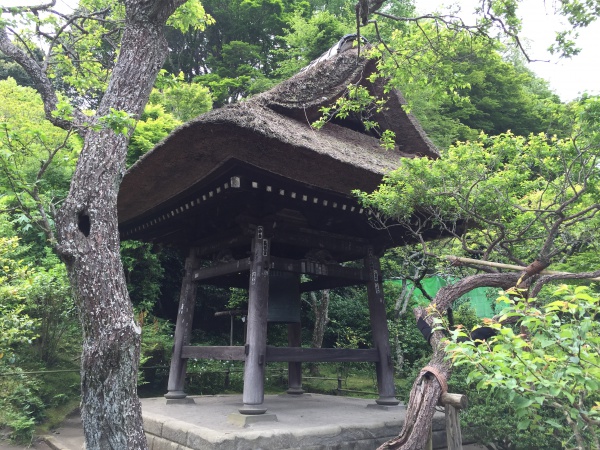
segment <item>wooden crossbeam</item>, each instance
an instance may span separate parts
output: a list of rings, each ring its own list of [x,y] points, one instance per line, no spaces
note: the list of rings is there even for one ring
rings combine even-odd
[[[379,352],[375,349],[340,349],[330,348],[320,349],[293,347],[277,347],[267,346],[266,353],[266,362],[379,362]],[[187,359],[191,358],[204,359],[231,360],[245,360],[245,347],[241,346],[184,346],[182,352],[182,358]]]
[[[315,280],[304,282],[300,284],[300,293],[311,292],[320,290],[337,288],[341,287],[354,286],[361,284],[365,284],[367,281],[359,281],[351,279],[343,278],[336,278],[328,277],[324,278],[319,278]]]
[[[379,362],[379,352],[375,349],[355,349],[311,348],[289,347],[275,347],[267,346],[266,360],[269,362]]]
[[[351,280],[356,281],[356,285],[370,280],[367,272],[364,268],[345,267],[338,264],[332,264],[322,263],[306,260],[294,260],[276,257],[271,257],[271,268],[277,270],[308,275],[324,276]]]
[[[211,267],[203,268],[194,271],[193,276],[193,280],[196,281],[206,280],[217,277],[230,274],[248,271],[250,270],[250,258],[243,258],[245,259],[236,260]]]
[[[212,359],[223,360],[236,360],[241,361],[245,360],[245,349],[241,346],[184,346],[182,352],[182,358]]]

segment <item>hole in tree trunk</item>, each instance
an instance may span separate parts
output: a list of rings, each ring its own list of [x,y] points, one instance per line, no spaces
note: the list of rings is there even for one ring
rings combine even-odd
[[[90,217],[85,213],[83,213],[83,212],[79,214],[78,219],[78,227],[80,231],[84,234],[84,236],[88,237],[90,233],[91,225]]]

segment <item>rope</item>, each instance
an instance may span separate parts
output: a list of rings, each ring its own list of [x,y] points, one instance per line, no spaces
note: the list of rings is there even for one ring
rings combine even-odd
[[[442,390],[442,394],[447,393],[448,391],[448,385],[445,376],[442,375],[435,367],[431,366],[426,366],[421,370],[420,375],[422,376],[426,374],[426,373],[430,373],[434,375],[440,385]]]

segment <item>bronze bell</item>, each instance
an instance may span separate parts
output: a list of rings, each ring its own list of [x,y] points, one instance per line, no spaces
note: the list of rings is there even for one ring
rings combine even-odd
[[[271,270],[269,274],[269,281],[268,322],[277,323],[300,323],[300,309],[301,305],[300,292],[300,275],[289,272]]]

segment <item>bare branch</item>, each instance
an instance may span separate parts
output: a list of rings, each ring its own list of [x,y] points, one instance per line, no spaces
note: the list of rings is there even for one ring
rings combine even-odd
[[[66,130],[82,127],[86,119],[81,111],[75,109],[73,122],[53,115],[52,112],[57,109],[58,99],[55,91],[50,81],[38,63],[21,49],[16,46],[9,38],[6,27],[2,26],[0,29],[0,51],[9,57],[13,58],[27,73],[33,81],[35,87],[42,97],[46,118],[55,125]]]
[[[55,6],[57,0],[49,0],[48,2],[42,3],[36,5],[22,6],[6,7],[2,7],[1,10],[3,12],[11,13],[15,11],[25,11],[36,12],[40,11],[47,10]]]
[[[577,280],[598,281],[598,277],[600,277],[600,269],[592,272],[572,273],[564,273],[548,275],[545,275],[536,280],[530,291],[530,295],[533,297],[537,296],[544,285],[552,282],[564,280]]]

